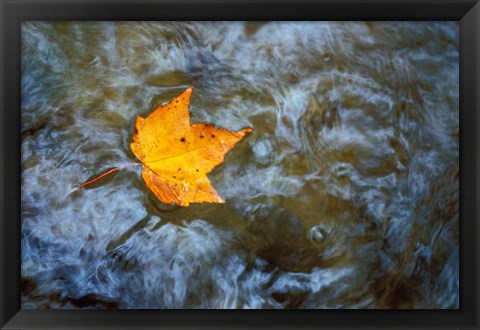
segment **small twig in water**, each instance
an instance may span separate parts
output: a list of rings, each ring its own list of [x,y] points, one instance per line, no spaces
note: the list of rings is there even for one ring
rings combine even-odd
[[[77,186],[73,188],[71,192],[75,191],[79,189],[89,185],[111,174],[127,167],[136,166],[143,166],[143,164],[139,163],[129,163],[112,169],[102,174],[95,178]]]

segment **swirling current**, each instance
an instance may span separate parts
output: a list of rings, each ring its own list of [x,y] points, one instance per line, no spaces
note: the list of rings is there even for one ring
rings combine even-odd
[[[22,22],[21,140],[22,187],[21,200],[22,309],[63,308],[222,308],[305,308],[309,309],[418,308],[459,308],[459,173],[459,27],[457,22]],[[189,84],[194,86],[190,109],[192,122],[209,123],[235,131],[250,126],[256,130],[227,154],[226,161],[208,175],[226,204],[192,204],[188,209],[161,205],[143,183],[139,167],[126,168],[91,188],[71,192],[75,186],[111,168],[136,161],[130,149],[136,115],[147,116],[154,108],[180,94]]]

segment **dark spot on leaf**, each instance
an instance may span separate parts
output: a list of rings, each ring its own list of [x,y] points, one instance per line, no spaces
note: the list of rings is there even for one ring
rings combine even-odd
[[[204,135],[200,135],[200,138],[204,138]]]
[[[173,176],[173,178],[176,178],[176,176]]]
[[[213,138],[215,138],[215,135],[213,134],[210,136]]]
[[[181,140],[181,142],[185,142],[185,137],[183,137],[179,140]]]
[[[196,169],[196,173],[197,172],[200,170]]]
[[[181,171],[181,167],[180,169],[179,167],[177,171]]]

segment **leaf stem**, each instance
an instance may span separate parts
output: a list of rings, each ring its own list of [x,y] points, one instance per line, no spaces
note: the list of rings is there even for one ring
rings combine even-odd
[[[123,169],[127,167],[136,166],[143,166],[143,164],[139,163],[130,163],[123,165],[109,170],[109,171],[106,172],[93,179],[74,187],[72,191],[79,189],[98,181],[99,180],[113,173]]]

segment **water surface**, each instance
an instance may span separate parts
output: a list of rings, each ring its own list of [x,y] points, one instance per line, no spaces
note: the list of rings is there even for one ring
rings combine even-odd
[[[458,162],[459,144],[459,27],[455,22],[24,22],[22,32],[22,308],[459,308]],[[235,131],[250,126],[255,129],[208,176],[226,204],[196,204],[187,208],[167,207],[158,202],[142,181],[139,168],[129,167],[88,189],[71,192],[73,187],[111,168],[136,161],[130,149],[136,115],[148,116],[157,106],[180,94],[188,85],[194,85],[190,114],[193,123],[206,122]]]

